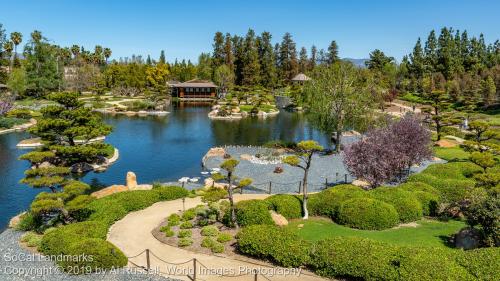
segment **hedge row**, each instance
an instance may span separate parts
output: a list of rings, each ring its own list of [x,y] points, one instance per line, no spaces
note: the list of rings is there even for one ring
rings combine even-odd
[[[114,194],[109,196],[92,201],[86,207],[89,211],[87,221],[66,225],[49,232],[43,236],[39,251],[46,255],[77,255],[85,254],[94,258],[91,260],[80,259],[76,261],[58,261],[57,263],[64,269],[70,269],[74,273],[88,273],[100,269],[109,269],[113,267],[124,267],[127,263],[127,259],[120,250],[110,243],[105,240],[108,229],[114,222],[124,217],[127,213],[143,209],[159,201],[172,200],[184,197],[188,195],[188,191],[180,187],[172,186],[170,187],[156,187],[151,190],[123,192]],[[76,196],[73,200],[77,200],[80,196]],[[75,271],[75,268],[80,268],[80,271]]]
[[[338,237],[326,239],[311,244],[301,239],[293,233],[275,226],[263,225],[256,225],[244,229],[237,235],[239,251],[245,254],[270,260],[281,266],[307,266],[320,275],[332,278],[340,276],[368,280],[500,280],[500,270],[497,265],[500,255],[500,248],[485,248],[465,252],[461,250],[454,251],[428,248],[402,247],[358,237]]]

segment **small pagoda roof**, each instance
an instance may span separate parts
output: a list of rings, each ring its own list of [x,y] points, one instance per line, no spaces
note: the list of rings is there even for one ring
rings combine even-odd
[[[290,80],[293,81],[301,82],[304,81],[309,81],[310,79],[309,77],[302,73],[300,73],[298,74]]]
[[[180,87],[184,88],[186,87],[190,87],[197,88],[195,87],[213,88],[217,88],[217,84],[216,86],[212,81],[198,79],[195,79],[180,83],[171,84],[172,87]]]

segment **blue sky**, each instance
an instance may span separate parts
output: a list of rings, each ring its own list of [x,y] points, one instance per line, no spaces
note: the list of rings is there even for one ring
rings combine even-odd
[[[35,29],[41,30],[45,37],[62,46],[68,46],[75,43],[90,48],[97,44],[113,49],[113,59],[134,54],[159,56],[160,50],[164,49],[168,60],[172,61],[176,58],[196,59],[200,52],[211,51],[213,34],[217,31],[243,35],[252,27],[256,32],[271,31],[274,41],[280,40],[285,32],[290,32],[299,47],[305,46],[309,49],[314,44],[319,48],[326,48],[331,40],[337,40],[341,57],[365,58],[372,49],[378,48],[399,60],[412,49],[418,36],[425,38],[430,30],[450,26],[460,30],[467,29],[470,36],[484,33],[487,43],[500,39],[500,1],[473,0],[369,1],[258,0],[240,1],[212,0],[208,1],[112,0],[63,1],[59,0],[29,0],[13,1],[1,0],[0,22],[8,32],[19,31],[23,33],[26,42],[31,31]]]

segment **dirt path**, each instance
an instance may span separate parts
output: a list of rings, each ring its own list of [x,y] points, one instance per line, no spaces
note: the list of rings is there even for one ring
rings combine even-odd
[[[186,250],[161,243],[152,236],[151,231],[170,214],[180,211],[183,207],[182,199],[171,201],[159,202],[143,210],[131,213],[116,223],[110,228],[107,239],[123,251],[126,256],[131,257],[147,249],[151,249],[150,260],[151,268],[158,270],[164,275],[175,279],[190,280],[185,274],[193,274],[193,262],[177,265],[168,265],[158,259],[173,263],[182,263],[196,258],[198,262],[198,268],[197,272],[199,280],[254,280],[253,269],[260,270],[265,276],[259,275],[257,280],[285,281],[296,280],[326,280],[310,273],[290,272],[286,276],[281,270],[290,270],[265,266],[261,266],[250,263],[229,258],[190,252]],[[262,194],[246,194],[242,195],[235,195],[235,200],[263,199],[269,195]],[[200,197],[196,198],[186,198],[185,203],[186,210],[201,203]],[[128,259],[137,265],[146,266],[146,255],[143,254],[135,258]],[[242,275],[238,277],[224,277],[219,274],[229,275]],[[133,266],[130,262],[128,266]]]

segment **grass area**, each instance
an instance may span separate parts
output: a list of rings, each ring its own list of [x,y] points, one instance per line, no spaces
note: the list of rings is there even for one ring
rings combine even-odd
[[[288,227],[296,231],[298,235],[307,240],[312,241],[316,241],[330,237],[343,236],[353,236],[371,239],[398,245],[434,247],[443,248],[447,248],[446,241],[450,235],[455,233],[465,226],[465,222],[450,220],[452,221],[444,222],[424,219],[416,222],[419,226],[415,227],[402,227],[395,229],[390,229],[379,231],[359,230],[339,225],[327,219],[321,218],[310,218],[308,221],[300,220],[291,221]],[[301,229],[297,226],[301,224],[305,225]]]
[[[273,105],[261,105],[259,108],[259,110],[267,113],[275,111],[277,111],[276,107]],[[240,105],[239,107],[241,111],[247,112],[251,112],[251,111],[254,106],[252,105]]]
[[[458,160],[468,160],[470,155],[471,154],[458,147],[447,148],[439,147],[434,147],[434,152],[436,157],[449,161],[453,160],[457,161]]]

